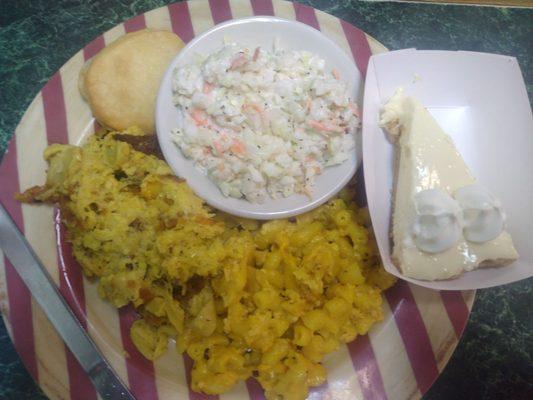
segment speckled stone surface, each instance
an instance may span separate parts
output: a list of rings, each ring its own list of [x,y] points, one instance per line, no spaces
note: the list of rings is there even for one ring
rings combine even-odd
[[[36,0],[31,1],[1,0],[0,6],[0,156],[4,153],[6,144],[29,103],[53,73],[77,51],[98,34],[135,15],[167,3],[163,1],[147,0],[54,1]],[[357,1],[345,0],[317,0],[303,2],[349,21],[373,36],[391,49],[404,48],[466,50],[491,52],[516,56],[520,64],[530,98],[533,98],[533,9],[522,9]],[[453,357],[435,384],[423,398],[429,400],[474,399],[487,399],[524,400],[533,398],[533,279],[510,285],[479,291],[469,323]],[[0,399],[44,399],[45,397],[26,372],[13,348],[3,324],[0,321]]]

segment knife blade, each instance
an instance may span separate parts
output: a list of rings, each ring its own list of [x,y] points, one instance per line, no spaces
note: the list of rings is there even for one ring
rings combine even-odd
[[[34,298],[89,377],[97,391],[103,399],[136,400],[129,391],[109,364],[101,354],[94,343],[83,328],[61,295],[41,262],[2,204],[0,204],[0,247],[31,293]]]

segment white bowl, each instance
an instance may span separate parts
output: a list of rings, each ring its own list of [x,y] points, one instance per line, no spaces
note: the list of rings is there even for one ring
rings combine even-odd
[[[269,198],[262,204],[252,203],[244,199],[225,197],[214,183],[194,166],[193,161],[184,157],[180,150],[171,140],[171,130],[177,126],[178,112],[172,101],[172,74],[176,67],[192,63],[194,54],[209,54],[222,47],[224,36],[248,47],[271,47],[275,38],[279,38],[281,46],[286,49],[311,51],[326,60],[326,69],[336,68],[347,84],[352,97],[361,105],[361,76],[352,59],[332,41],[316,30],[302,23],[271,17],[254,17],[228,21],[218,25],[200,35],[190,42],[171,63],[164,76],[159,90],[156,107],[156,126],[158,139],[164,156],[169,165],[176,175],[186,180],[191,189],[211,206],[231,214],[243,217],[259,219],[273,219],[293,216],[310,210],[324,203],[342,189],[354,174],[361,161],[361,136],[358,131],[356,142],[356,149],[344,163],[328,168],[317,178],[314,192],[311,198],[298,194],[274,200]]]

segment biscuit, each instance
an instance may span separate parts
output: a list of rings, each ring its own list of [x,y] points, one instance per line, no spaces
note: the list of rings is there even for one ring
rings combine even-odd
[[[80,92],[90,105],[93,115],[103,126],[116,130],[123,130],[135,124],[147,133],[155,133],[155,106],[157,93],[164,73],[171,61],[184,46],[180,38],[171,32],[161,31],[143,30],[126,34],[106,47],[85,65],[80,72],[79,83]]]

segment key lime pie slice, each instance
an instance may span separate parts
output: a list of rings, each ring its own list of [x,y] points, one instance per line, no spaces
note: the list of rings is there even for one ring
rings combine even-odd
[[[519,258],[510,235],[505,229],[505,215],[499,201],[486,189],[477,183],[455,146],[450,136],[446,134],[420,102],[411,97],[406,97],[400,88],[381,110],[380,125],[387,130],[396,148],[396,178],[394,198],[392,227],[393,249],[392,260],[405,276],[425,280],[436,280],[452,278],[475,268],[506,265]]]

